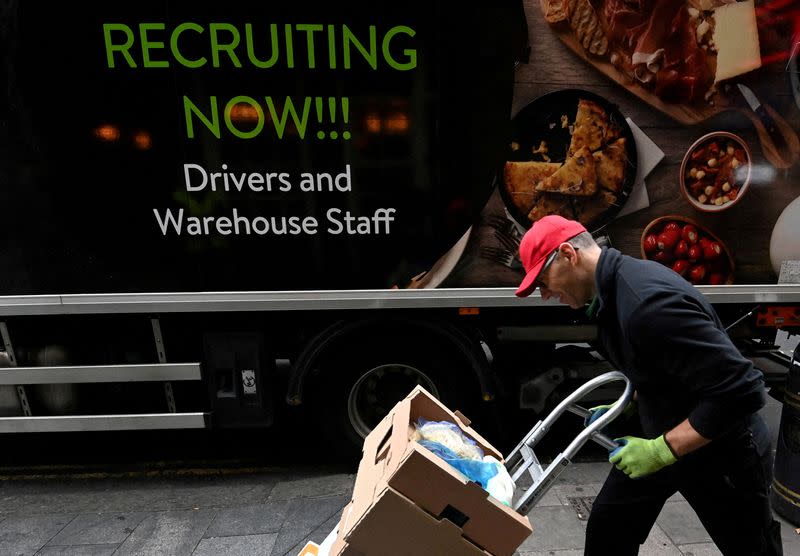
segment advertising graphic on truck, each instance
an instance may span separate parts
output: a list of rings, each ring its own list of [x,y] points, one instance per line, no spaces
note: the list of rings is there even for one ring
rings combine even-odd
[[[512,408],[541,413],[583,381],[610,369],[592,346],[597,327],[589,316],[538,296],[518,300],[513,295],[524,274],[517,252],[521,237],[538,219],[555,213],[581,222],[602,245],[667,265],[706,294],[739,347],[775,385],[785,380],[787,361],[774,347],[776,328],[798,329],[800,297],[800,152],[799,19],[790,3],[712,0],[631,3],[614,0],[579,2],[567,13],[564,2],[511,1],[466,5],[414,0],[397,4],[350,0],[343,2],[120,2],[99,6],[9,2],[0,15],[0,193],[4,210],[0,223],[0,325],[3,368],[0,374],[0,432],[23,432],[173,428],[263,427],[277,422],[284,406],[306,406],[339,446],[357,450],[368,433],[415,384],[474,418]]]

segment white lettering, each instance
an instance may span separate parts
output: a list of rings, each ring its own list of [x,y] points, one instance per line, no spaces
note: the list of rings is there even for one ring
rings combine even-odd
[[[347,192],[351,191],[351,183],[350,166],[348,163],[345,168],[345,172],[338,174],[335,179],[335,185],[337,189],[341,192]],[[344,180],[344,184],[339,183],[342,180]]]
[[[313,192],[315,189],[313,174],[309,173],[301,173],[301,180],[299,185],[301,192]]]
[[[154,208],[153,211],[159,226],[163,235],[167,236],[167,231],[170,225],[171,225],[177,235],[181,234],[183,214],[184,208],[179,209],[177,222],[172,213],[171,209],[165,209],[165,217],[163,220],[161,217],[158,210]]]
[[[307,217],[303,219],[302,228],[305,233],[311,235],[316,235],[317,233],[318,221],[313,217]]]
[[[239,216],[238,211],[235,207],[232,212],[233,213],[235,234],[239,236],[239,225],[241,222],[244,226],[245,232],[249,236],[251,227],[249,219],[243,216]]]
[[[246,178],[246,174],[241,172],[240,177],[238,181],[235,173],[230,173],[230,176],[235,188],[241,192],[243,188]]]
[[[281,173],[278,177],[281,184],[280,189],[281,192],[287,192],[291,191],[292,186],[289,180],[289,173]]]
[[[213,191],[217,191],[216,179],[220,177],[221,177],[222,173],[212,173],[210,174],[211,186],[211,190]]]
[[[263,184],[264,182],[264,177],[260,174],[255,173],[251,173],[248,177],[248,186],[254,191],[260,192],[264,190]],[[267,189],[270,191],[272,189]]]
[[[187,232],[191,235],[202,235],[202,227],[199,218],[195,217],[187,217]]]
[[[341,214],[341,210],[336,208],[330,208],[326,214],[327,218],[330,223],[336,226],[335,228],[329,227],[327,230],[329,234],[336,235],[340,234],[344,230],[344,226],[336,220],[336,215]]]
[[[331,225],[327,231],[334,236],[344,232],[349,235],[390,234],[390,223],[394,221],[394,214],[397,210],[392,208],[387,209],[381,208],[377,209],[371,217],[367,216],[354,216],[349,211],[345,211],[343,217],[341,209],[333,208],[328,210],[327,214],[327,218]]]
[[[252,218],[240,214],[237,208],[231,209],[231,214],[224,216],[186,216],[184,221],[184,207],[174,211],[168,208],[162,212],[158,209],[152,209],[158,226],[163,236],[172,232],[179,236],[184,232],[193,236],[218,234],[223,236],[234,235],[249,235],[253,233],[260,235],[317,235],[319,223],[316,218],[309,216],[256,216]],[[330,209],[329,220],[340,229],[331,233],[339,233],[345,229],[336,219],[336,215],[341,214],[341,209]],[[369,230],[356,232],[353,228],[354,217],[346,212],[345,218],[348,223],[347,233],[369,233]],[[369,217],[361,217],[360,226],[365,222],[369,225]]]
[[[393,208],[386,209],[380,208],[375,211],[375,212],[372,218],[376,233],[384,233],[388,235],[390,232],[390,223],[394,221],[394,214],[397,210]],[[385,232],[380,232],[379,223],[385,224]]]
[[[216,221],[217,232],[222,235],[230,235],[231,231],[232,223],[231,219],[227,217],[219,217]]]
[[[317,173],[316,177],[317,179],[317,191],[323,191],[323,186],[327,183],[327,191],[333,191],[333,177],[328,173]]]
[[[206,171],[200,166],[196,164],[184,164],[184,171],[186,190],[191,192],[194,191],[200,191],[204,189],[207,184],[208,178]],[[189,170],[196,170],[200,172],[202,176],[202,184],[194,186],[189,182],[191,182],[189,174]]]
[[[266,218],[260,216],[253,219],[252,225],[253,229],[256,233],[260,235],[266,235],[269,231],[269,224]]]

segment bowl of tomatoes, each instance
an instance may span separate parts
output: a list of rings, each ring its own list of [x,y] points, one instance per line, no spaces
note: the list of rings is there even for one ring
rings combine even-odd
[[[670,215],[655,219],[645,228],[641,238],[641,252],[642,258],[655,261],[667,266],[693,284],[698,285],[720,285],[733,283],[734,262],[729,250],[717,236],[693,220],[682,216]]]
[[[704,212],[720,212],[730,208],[739,202],[749,188],[752,169],[750,150],[744,140],[732,133],[720,131],[707,134],[697,140],[689,149],[683,159],[680,170],[680,186],[683,194],[691,205]]]

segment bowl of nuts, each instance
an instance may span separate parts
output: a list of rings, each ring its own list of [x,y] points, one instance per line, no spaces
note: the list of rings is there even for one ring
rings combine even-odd
[[[718,212],[729,209],[741,199],[750,185],[752,167],[750,151],[746,143],[738,136],[728,132],[720,131],[707,134],[696,141],[689,149],[682,162],[680,172],[680,186],[685,197],[696,209],[706,212]]]

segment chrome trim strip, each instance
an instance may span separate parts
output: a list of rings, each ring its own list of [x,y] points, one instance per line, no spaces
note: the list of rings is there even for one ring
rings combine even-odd
[[[54,432],[134,430],[176,429],[205,428],[205,413],[159,413],[153,414],[93,415],[42,417],[0,417],[0,433]]]
[[[0,316],[92,314],[154,313],[321,310],[486,307],[522,307],[559,306],[555,301],[544,302],[537,293],[525,299],[516,298],[513,288],[466,288],[462,289],[401,290],[367,290],[250,292],[201,292],[51,295],[39,296],[0,296]],[[739,285],[699,286],[699,290],[714,304],[800,303],[800,284],[784,284],[780,285]]]
[[[144,382],[163,381],[182,381],[201,380],[200,363],[170,363],[166,364],[107,365],[91,366],[14,367],[0,368],[0,385],[18,385],[72,383]]]

